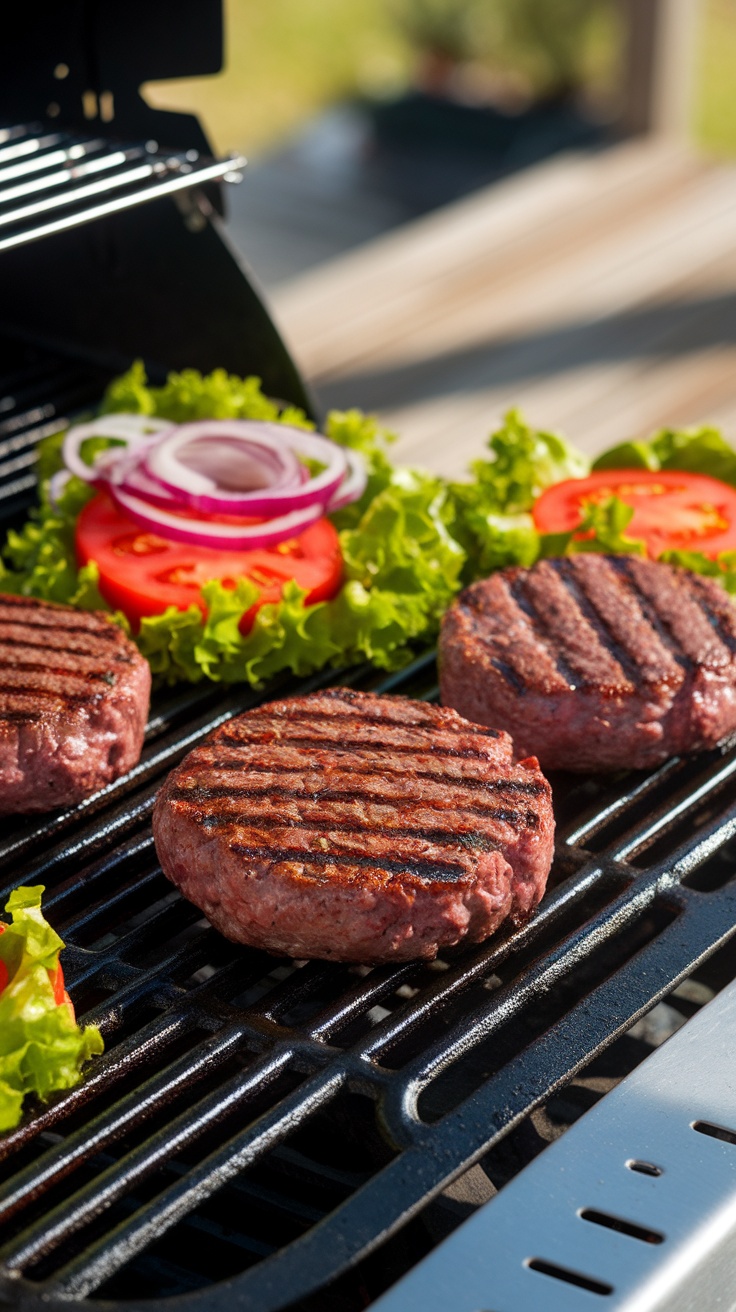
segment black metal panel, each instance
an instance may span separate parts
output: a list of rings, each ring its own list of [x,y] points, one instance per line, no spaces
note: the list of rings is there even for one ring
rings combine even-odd
[[[302,406],[316,419],[316,409],[250,275],[217,224],[222,202],[217,184],[207,182],[175,197],[151,201],[140,211],[134,208],[49,237],[27,249],[19,245],[0,254],[3,295],[0,310],[0,330],[114,373],[127,367],[133,358],[143,357],[154,378],[173,368],[224,368],[240,374],[257,374],[272,397]],[[43,137],[83,130],[145,156],[152,141],[167,150],[210,154],[209,144],[195,117],[150,109],[140,95],[140,86],[147,80],[215,73],[222,67],[222,0],[35,0],[27,5],[13,5],[3,17],[3,38],[0,44],[0,123],[34,125]],[[206,160],[193,165],[172,159],[175,168],[211,169]]]
[[[9,336],[19,335],[57,351],[68,352],[113,374],[127,368],[133,358],[143,357],[154,378],[171,369],[194,367],[206,372],[218,366],[240,375],[257,374],[269,395],[302,406],[314,415],[315,406],[260,297],[204,198],[189,192],[189,209],[168,197],[0,255],[3,295],[0,307],[0,327]]]
[[[5,6],[0,54],[0,122],[38,121],[86,129],[100,121],[100,109],[105,113],[103,129],[118,136],[151,137],[170,148],[194,148],[211,153],[207,140],[195,116],[150,109],[138,92],[145,81],[217,73],[222,65],[223,30],[221,0],[94,0],[33,0],[29,3]]]
[[[259,699],[248,690],[207,688],[166,695],[158,701],[140,767],[87,805],[43,821],[18,821],[0,842],[2,893],[22,880],[46,883],[48,911],[67,939],[70,987],[80,1009],[102,1026],[109,1049],[80,1087],[29,1112],[22,1126],[1,1140],[2,1297],[23,1310],[69,1306],[65,1299],[100,1296],[131,1309],[158,1308],[163,1294],[188,1292],[190,1308],[275,1312],[305,1299],[401,1227],[454,1176],[506,1137],[524,1117],[736,932],[734,750],[668,763],[655,773],[616,780],[553,780],[559,840],[549,891],[535,918],[524,929],[448,955],[437,965],[408,964],[365,971],[335,964],[282,962],[224,941],[163,880],[153,850],[148,821],[157,784],[167,769],[218,722]],[[402,674],[382,678],[365,670],[352,672],[351,684],[429,697],[436,695],[431,654]]]

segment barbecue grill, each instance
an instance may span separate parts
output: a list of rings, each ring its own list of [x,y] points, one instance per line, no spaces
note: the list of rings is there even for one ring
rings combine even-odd
[[[596,1114],[615,1104],[604,1096],[719,991],[736,975],[729,943],[736,929],[734,748],[670,762],[648,775],[553,780],[559,839],[548,894],[530,924],[433,962],[374,968],[278,960],[223,940],[166,882],[157,864],[149,825],[155,792],[165,773],[216,726],[274,693],[204,685],[156,694],[140,764],[80,807],[8,824],[0,840],[0,896],[19,884],[46,884],[45,908],[68,944],[64,966],[79,1016],[101,1028],[107,1047],[77,1088],[29,1108],[20,1126],[0,1139],[0,1306],[54,1311],[78,1299],[93,1308],[351,1312],[368,1307],[402,1276],[392,1307],[424,1307],[423,1262],[468,1262],[462,1221],[523,1234],[533,1206],[523,1182],[574,1144],[587,1122],[564,1131],[597,1101]],[[57,3],[6,17],[10,29],[0,59],[0,255],[5,376],[0,403],[0,504],[5,525],[25,514],[34,497],[36,442],[65,418],[96,402],[112,373],[142,354],[154,378],[183,365],[259,373],[273,396],[314,407],[250,280],[222,241],[216,183],[241,169],[241,160],[215,161],[196,121],[147,110],[136,89],[147,78],[213,71],[220,63],[220,3]],[[670,1256],[675,1240],[650,1223],[598,1208],[590,1226],[605,1273],[554,1248],[527,1252],[538,1308],[591,1306],[616,1296],[602,1245],[653,1245]],[[334,683],[431,699],[437,695],[433,652],[390,677],[366,667],[278,685],[279,695]],[[663,1169],[640,1124],[629,1173],[651,1182]],[[735,1127],[698,1110],[695,1086],[692,1118],[709,1127],[699,1138],[731,1153]],[[518,1309],[490,1273],[484,1295],[486,1312]],[[724,1006],[718,1018],[722,1046],[734,1009]]]

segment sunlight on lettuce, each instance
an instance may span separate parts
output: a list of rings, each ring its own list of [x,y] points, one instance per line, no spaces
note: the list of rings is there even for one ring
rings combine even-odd
[[[530,513],[535,498],[551,484],[588,474],[591,463],[561,436],[532,428],[515,409],[489,437],[487,455],[473,462],[468,479],[448,482],[433,474],[393,465],[387,452],[394,437],[373,417],[354,409],[328,415],[324,431],[333,440],[362,454],[369,478],[361,500],[333,514],[344,558],[344,583],[335,599],[307,606],[296,582],[286,583],[281,600],[261,607],[247,636],[238,627],[258,598],[256,586],[245,580],[229,588],[214,580],[203,586],[207,617],[196,605],[143,619],[136,642],[160,680],[246,682],[257,687],[286,670],[299,678],[326,667],[345,667],[365,660],[387,670],[398,669],[435,638],[443,612],[462,586],[501,567],[533,564],[540,556],[585,551],[643,553],[643,544],[625,534],[633,510],[616,498],[587,506],[583,523],[573,533],[539,536]],[[77,568],[74,550],[74,520],[95,489],[72,477],[52,507],[48,498],[48,480],[61,466],[61,434],[42,443],[39,467],[43,475],[41,504],[20,531],[10,532],[2,555],[0,589],[94,609],[108,609],[98,591],[96,566]],[[263,419],[312,427],[301,410],[281,410],[262,393],[258,378],[241,379],[219,369],[204,377],[193,369],[171,374],[163,387],[149,387],[142,363],[137,361],[105,394],[102,412],[131,411],[181,422],[206,417]],[[593,468],[689,469],[736,483],[736,454],[715,429],[663,430],[647,442],[627,442],[598,458]],[[696,553],[669,553],[668,559],[719,579],[728,590],[736,591],[736,553],[724,553],[714,562]]]
[[[82,1066],[90,1057],[103,1052],[103,1041],[96,1027],[79,1028],[68,1005],[57,1005],[49,972],[55,972],[63,942],[44,918],[41,908],[42,886],[15,889],[4,908],[11,917],[11,922],[0,935],[0,960],[8,981],[0,994],[0,1132],[13,1128],[20,1119],[24,1097],[32,1093],[43,1100],[53,1091],[67,1089],[79,1082]]]

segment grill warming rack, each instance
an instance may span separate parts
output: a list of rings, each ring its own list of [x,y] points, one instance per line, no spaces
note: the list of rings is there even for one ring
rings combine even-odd
[[[246,160],[237,154],[220,161],[201,155],[198,150],[163,151],[156,141],[130,143],[65,131],[50,131],[40,123],[0,128],[0,253],[159,198],[219,180],[238,181]]]
[[[69,982],[81,1013],[102,1027],[108,1049],[78,1088],[51,1100],[3,1140],[1,1294],[23,1309],[98,1295],[132,1308],[159,1307],[156,1293],[197,1291],[196,1307],[229,1309],[235,1297],[268,1312],[305,1300],[409,1221],[414,1214],[731,937],[736,929],[736,889],[731,882],[736,815],[733,793],[736,751],[668,763],[655,773],[612,782],[554,780],[559,837],[550,889],[536,917],[524,929],[435,964],[361,969],[322,963],[282,963],[223,941],[165,882],[155,861],[149,821],[157,784],[166,770],[218,723],[262,699],[248,690],[187,689],[157,700],[140,766],[82,807],[40,821],[19,823],[0,845],[2,894],[22,880],[47,884],[47,908],[66,939]],[[303,1144],[327,1112],[342,1135],[347,1105],[357,1134],[372,1144],[373,1160],[356,1172],[329,1161],[317,1167]],[[343,683],[434,698],[433,656],[429,653],[395,676],[352,670]],[[260,1234],[259,1201],[287,1217],[285,1247]],[[292,1200],[273,1190],[273,1172],[306,1176],[312,1188]],[[194,1271],[196,1248],[215,1233],[222,1260],[214,1271]],[[257,1174],[271,1163],[267,1188]]]

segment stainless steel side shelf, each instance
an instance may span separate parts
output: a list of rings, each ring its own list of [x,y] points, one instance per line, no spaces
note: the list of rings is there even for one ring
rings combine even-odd
[[[374,1305],[373,1312],[448,1312],[582,1312],[598,1307],[606,1312],[732,1312],[736,1304],[736,986],[730,985],[438,1248]]]

